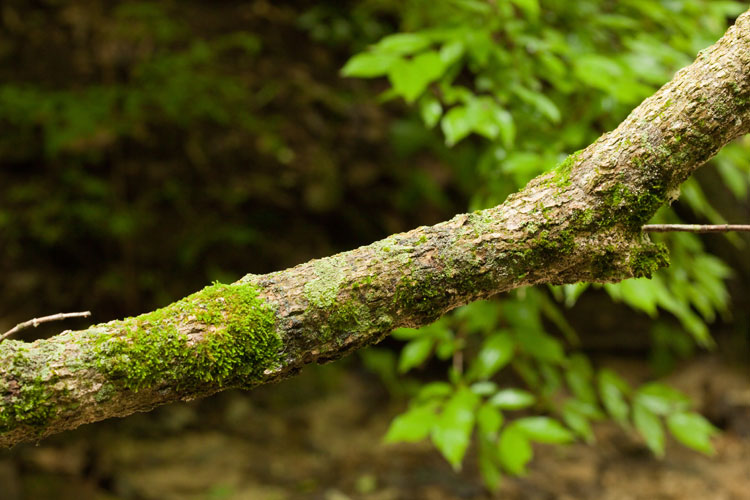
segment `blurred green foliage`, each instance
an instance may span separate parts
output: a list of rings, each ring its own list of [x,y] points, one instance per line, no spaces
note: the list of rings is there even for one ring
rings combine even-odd
[[[473,149],[477,159],[475,171],[479,187],[471,198],[470,210],[494,205],[606,131],[615,127],[628,112],[725,32],[728,20],[747,9],[744,3],[691,0],[667,2],[626,1],[622,2],[519,0],[500,2],[460,0],[439,2],[376,3],[401,20],[401,32],[383,38],[350,58],[342,70],[344,76],[365,78],[386,77],[389,85],[381,99],[403,98],[428,130],[438,127],[447,146]],[[577,338],[554,302],[541,290],[525,290],[492,304],[473,304],[423,330],[399,330],[393,335],[406,341],[397,366],[402,373],[424,364],[432,357],[453,361],[449,369],[449,381],[428,384],[414,397],[410,409],[394,421],[385,440],[394,441],[429,438],[453,466],[459,468],[476,424],[480,467],[487,487],[497,489],[502,471],[521,475],[533,452],[527,441],[565,443],[575,434],[587,440],[595,439],[589,422],[609,417],[627,426],[632,424],[656,455],[664,454],[663,416],[672,435],[686,445],[708,453],[714,428],[689,408],[686,398],[667,386],[651,383],[634,390],[610,370],[595,371],[586,357],[568,349],[548,328],[554,325],[567,339],[568,347],[577,347]],[[720,259],[706,253],[698,236],[682,233],[657,238],[669,246],[673,265],[650,279],[631,280],[602,287],[611,297],[655,318],[653,360],[661,372],[677,357],[691,354],[696,343],[704,348],[714,345],[706,324],[728,311],[729,300],[724,281],[732,272]],[[726,186],[739,200],[746,200],[750,176],[747,142],[732,144],[714,161]],[[725,221],[693,178],[684,185],[680,201],[696,215],[717,223]],[[587,287],[587,283],[550,288],[551,295],[570,307]],[[526,417],[504,424],[503,410],[531,407],[531,413],[552,412],[568,426],[545,416]],[[533,394],[509,386],[497,387],[494,380],[515,384],[502,369],[508,366]],[[676,211],[665,207],[654,219],[660,222],[679,222]],[[660,309],[678,319],[680,327],[658,318]],[[505,409],[496,402],[507,399],[525,402]]]

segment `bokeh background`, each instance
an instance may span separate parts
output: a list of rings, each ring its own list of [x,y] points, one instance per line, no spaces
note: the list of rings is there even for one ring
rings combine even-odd
[[[34,316],[91,309],[95,323],[138,314],[174,301],[215,280],[230,282],[247,273],[265,273],[362,245],[394,233],[442,221],[461,211],[496,204],[531,178],[617,124],[638,103],[719,36],[743,8],[742,2],[626,2],[578,1],[511,2],[502,19],[488,20],[480,7],[504,2],[351,1],[347,2],[194,1],[138,2],[3,0],[0,13],[0,332]],[[331,366],[310,368],[296,379],[248,393],[231,392],[203,401],[169,406],[148,414],[90,425],[70,433],[0,453],[0,499],[91,498],[487,498],[472,457],[458,474],[427,444],[384,446],[380,440],[414,386],[444,375],[446,360],[427,358],[406,378],[396,373],[402,343],[390,338],[375,350]],[[666,237],[676,265],[661,276],[665,296],[649,288],[545,289],[533,292],[554,304],[559,317],[530,308],[550,330],[577,331],[582,352],[639,382],[663,374],[697,401],[700,409],[723,431],[714,460],[674,446],[665,462],[652,458],[637,438],[605,423],[596,428],[599,445],[542,451],[527,479],[507,479],[506,498],[717,498],[745,498],[750,452],[750,387],[746,375],[750,329],[750,238],[737,236]],[[436,126],[428,111],[433,101],[404,102],[386,78],[344,78],[339,71],[351,57],[391,33],[444,27],[448,24],[478,33],[459,73],[435,84],[442,107],[451,105],[448,89],[467,88],[466,107],[472,98],[494,92],[513,122],[513,138],[477,127],[459,137],[448,125]],[[660,221],[749,223],[750,152],[740,140],[696,176],[673,208],[658,215]],[[22,333],[29,340],[88,323],[72,321]],[[710,331],[717,344],[708,351],[699,346]],[[521,305],[526,298],[513,295],[506,300]]]

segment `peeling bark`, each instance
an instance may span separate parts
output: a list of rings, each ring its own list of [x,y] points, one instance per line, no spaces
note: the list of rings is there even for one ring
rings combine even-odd
[[[329,361],[384,338],[394,327],[426,325],[457,306],[519,287],[541,283],[610,282],[648,275],[668,262],[665,249],[652,243],[640,228],[660,206],[676,198],[681,183],[730,141],[750,131],[750,13],[744,13],[717,44],[701,52],[695,62],[638,107],[619,127],[533,181],[498,207],[457,216],[441,224],[391,236],[371,245],[266,275],[249,275],[233,285],[214,285],[158,311],[30,343],[9,340],[0,343],[0,446],[36,439],[90,422],[145,410],[170,402],[205,396],[230,387],[250,387],[288,377],[308,363]]]

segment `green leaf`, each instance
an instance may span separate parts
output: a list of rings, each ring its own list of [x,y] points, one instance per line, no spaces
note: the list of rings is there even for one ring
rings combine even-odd
[[[495,393],[498,389],[497,385],[493,382],[489,381],[481,381],[471,385],[470,388],[475,394],[482,396],[487,396]]]
[[[400,382],[398,378],[396,364],[396,355],[392,350],[388,349],[369,347],[358,352],[366,369],[371,372],[377,374],[390,391],[399,391]]]
[[[373,48],[377,52],[389,52],[393,54],[404,55],[412,54],[420,51],[430,46],[432,42],[428,36],[418,33],[398,33],[386,37],[379,41]]]
[[[438,99],[431,95],[427,94],[420,99],[420,114],[425,125],[429,128],[435,127],[443,113],[443,109],[441,104]]]
[[[748,184],[750,184],[750,178],[735,165],[734,161],[724,155],[720,155],[715,158],[714,162],[717,166],[717,170],[722,178],[723,182],[733,193],[738,200],[746,200],[748,193]]]
[[[562,386],[562,375],[559,368],[552,364],[541,361],[538,363],[538,367],[543,379],[543,383],[540,391],[545,398],[552,397]]]
[[[521,418],[513,423],[530,439],[541,443],[560,444],[570,442],[574,440],[574,435],[558,421],[549,417],[536,416]]]
[[[718,224],[727,223],[723,217],[709,201],[701,186],[696,179],[692,178],[681,185],[681,193],[680,198],[686,202],[696,212],[705,216],[711,223]]]
[[[525,13],[528,18],[534,21],[538,19],[540,11],[540,8],[538,0],[511,0],[517,7]]]
[[[410,328],[396,328],[391,334],[395,339],[400,340],[411,340],[421,336],[422,334],[422,329]]]
[[[496,461],[494,450],[491,443],[480,439],[479,468],[482,479],[483,482],[489,491],[496,492],[501,484],[502,476]]]
[[[511,151],[501,163],[502,172],[511,174],[518,185],[524,185],[534,177],[544,171],[545,167],[543,157],[535,153],[527,152]],[[534,307],[530,317],[527,310],[527,317],[524,322],[528,321],[540,324],[535,326],[527,325],[519,325],[512,321],[510,315],[508,318],[515,328],[526,328],[528,327],[539,330],[541,329],[541,317],[537,308]],[[523,307],[526,301],[517,303]]]
[[[671,434],[680,442],[686,446],[698,451],[712,456],[715,452],[711,442],[711,437],[720,431],[701,415],[693,412],[680,412],[672,414],[667,417],[667,426]]]
[[[651,411],[645,406],[636,401],[633,408],[633,418],[635,427],[643,437],[647,445],[657,457],[663,457],[664,453],[665,441],[664,431],[658,416]]]
[[[504,428],[500,435],[498,442],[498,458],[505,469],[509,472],[515,475],[524,475],[526,466],[533,456],[533,451],[527,436],[521,429],[514,425],[511,425]]]
[[[480,398],[465,387],[461,387],[445,405],[441,414],[432,429],[431,440],[456,471],[460,469],[462,460],[468,447],[474,424],[475,410]]]
[[[507,111],[503,109],[497,108],[494,112],[494,118],[499,127],[500,135],[503,145],[507,148],[511,148],[515,140],[516,128],[511,114]]]
[[[515,127],[511,114],[500,107],[494,99],[486,97],[479,98],[469,95],[461,99],[466,102],[466,106],[457,106],[451,109],[444,117],[442,123],[443,132],[446,136],[446,143],[450,146],[458,142],[473,131],[490,139],[495,139],[499,136],[507,147],[511,146],[515,138]]]
[[[593,370],[588,359],[584,356],[580,354],[574,354],[569,359],[568,367],[565,373],[566,382],[573,393],[579,400],[591,403],[595,403],[597,398],[591,379],[593,375]]]
[[[502,390],[496,393],[493,397],[488,400],[488,404],[489,404],[498,408],[508,410],[516,410],[526,408],[532,405],[537,401],[534,395],[526,391],[519,389],[512,388]]]
[[[595,88],[611,92],[618,83],[622,80],[623,74],[623,68],[615,61],[610,57],[602,55],[593,54],[578,56],[574,61],[574,75],[581,81]]]
[[[349,59],[341,71],[342,75],[348,77],[357,77],[366,78],[375,77],[387,74],[392,65],[399,61],[400,57],[390,53],[374,52],[363,52],[356,55]]]
[[[658,415],[666,415],[672,412],[686,410],[690,405],[690,401],[688,397],[679,391],[671,387],[661,383],[654,382],[641,386],[638,390],[635,397],[636,402]]]
[[[437,421],[438,417],[435,411],[437,407],[437,403],[415,406],[404,413],[396,416],[391,423],[384,439],[385,443],[406,442],[414,442],[422,440],[428,436],[433,425]]]
[[[473,126],[467,107],[462,105],[451,108],[444,116],[441,121],[441,127],[446,139],[447,146],[453,146],[470,133]]]
[[[568,369],[575,372],[579,374],[583,377],[587,379],[591,379],[593,377],[594,371],[590,361],[586,356],[580,353],[574,353],[569,358]]]
[[[585,439],[587,443],[593,443],[595,439],[594,434],[588,419],[586,416],[579,412],[571,405],[566,404],[563,408],[562,413],[562,417],[568,427],[572,429],[575,433]]]
[[[410,60],[400,60],[393,64],[388,72],[388,76],[395,92],[403,97],[408,103],[412,103],[418,97],[422,94],[429,84],[440,77],[445,70],[445,65],[437,52],[433,51],[429,51],[418,55]]]
[[[542,382],[539,370],[530,359],[521,357],[515,357],[512,363],[514,369],[528,386],[536,391],[541,391]]]
[[[577,301],[581,294],[589,288],[590,284],[588,283],[576,283],[572,284],[562,285],[563,290],[565,298],[565,307],[571,308]]]
[[[564,406],[590,419],[601,419],[605,417],[604,413],[599,408],[595,402],[588,402],[573,398],[566,400],[566,401]]]
[[[484,435],[494,437],[495,435],[502,425],[503,419],[502,413],[495,407],[487,403],[483,404],[477,412],[477,425],[480,432]]]
[[[453,386],[446,382],[431,382],[422,387],[415,398],[418,401],[425,401],[433,399],[443,399],[453,393]]]
[[[486,29],[479,29],[466,32],[465,39],[466,46],[470,61],[475,65],[479,67],[484,67],[488,64],[491,55],[497,51],[497,46],[491,31]]]
[[[596,393],[590,379],[583,376],[580,372],[570,371],[566,371],[565,374],[566,381],[568,386],[576,397],[582,401],[593,403],[596,401]]]
[[[456,62],[463,56],[465,50],[464,43],[460,40],[454,40],[442,46],[440,50],[440,56],[446,67],[447,67]]]
[[[616,285],[620,288],[624,301],[632,307],[643,311],[653,318],[657,316],[657,291],[651,280],[644,278],[632,279],[623,281]]]
[[[473,378],[485,379],[489,378],[508,363],[512,357],[515,349],[515,344],[511,336],[507,333],[499,333],[489,337],[485,340],[472,365],[469,372]]]
[[[488,15],[492,13],[493,7],[485,0],[452,0],[452,4],[453,3],[461,7],[461,9],[472,12],[476,14],[484,15]]]
[[[625,393],[629,392],[629,388],[626,382],[613,372],[609,370],[603,370],[599,372],[598,381],[599,392],[603,405],[612,417],[617,421],[622,424],[627,422],[629,407],[624,397]]]
[[[440,339],[437,344],[435,352],[436,356],[441,360],[445,360],[453,356],[456,351],[462,348],[461,341],[451,337],[446,339]]]
[[[531,356],[540,360],[549,362],[560,363],[564,361],[564,350],[561,343],[555,338],[541,331],[535,330],[516,331],[516,338],[522,350]]]
[[[400,373],[405,373],[411,369],[423,363],[429,355],[432,349],[434,342],[434,338],[428,336],[424,336],[412,340],[403,347],[401,354],[398,369]]]
[[[496,301],[486,301],[477,301],[462,307],[455,311],[455,317],[460,320],[468,333],[488,333],[495,332],[501,313],[499,305]]]
[[[513,92],[522,100],[533,107],[552,122],[555,123],[559,123],[561,119],[561,113],[556,104],[542,93],[533,91],[517,85],[513,87]]]
[[[489,139],[495,139],[500,134],[500,128],[493,115],[492,109],[482,106],[485,106],[475,101],[468,108],[473,130],[479,134]]]

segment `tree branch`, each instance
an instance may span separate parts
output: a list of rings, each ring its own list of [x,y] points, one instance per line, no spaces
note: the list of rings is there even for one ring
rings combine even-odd
[[[32,319],[18,324],[14,327],[1,335],[0,336],[0,342],[8,337],[21,330],[33,326],[35,329],[39,324],[71,318],[82,317],[88,317],[92,314],[89,310],[84,312],[61,313]]]
[[[306,363],[330,361],[381,339],[396,327],[425,325],[458,306],[522,286],[541,283],[608,282],[648,275],[668,262],[665,248],[652,244],[640,229],[659,207],[677,197],[680,184],[727,143],[750,129],[750,15],[746,12],[716,45],[700,53],[696,61],[634,110],[618,128],[567,159],[556,170],[536,178],[498,207],[459,216],[432,227],[421,227],[357,249],[263,276],[249,275],[233,285],[216,284],[157,311],[28,344],[10,339],[0,344],[0,446],[32,440],[86,423],[146,410],[165,403],[204,396],[231,387],[251,387],[293,375]]]

